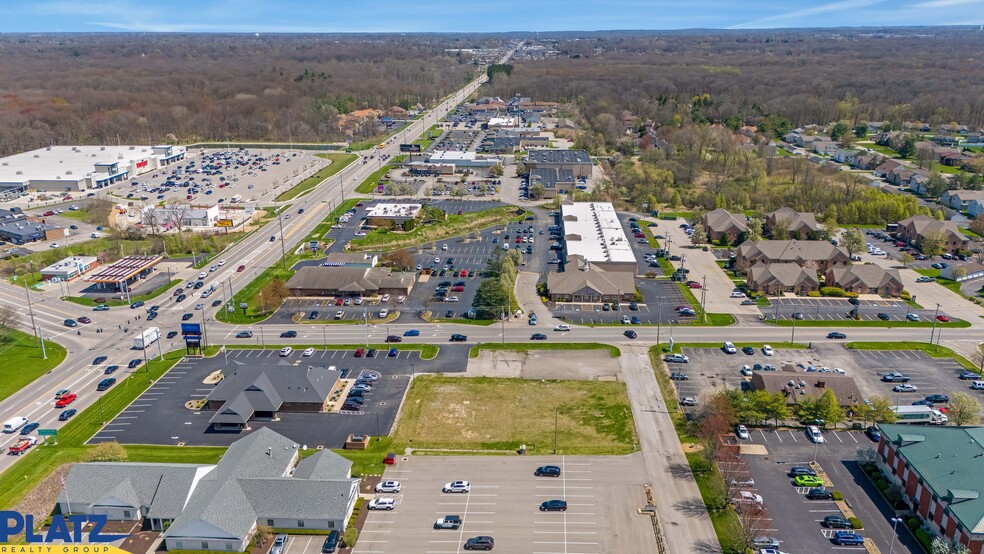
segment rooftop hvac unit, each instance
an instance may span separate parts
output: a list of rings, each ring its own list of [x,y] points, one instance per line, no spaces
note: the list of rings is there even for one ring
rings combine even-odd
[[[17,172],[16,170],[16,175],[22,175],[23,173],[23,171],[19,170]]]
[[[129,150],[135,150],[136,148],[135,146],[131,146],[130,145]]]
[[[51,146],[47,146],[49,147],[46,147],[46,151],[51,151],[52,147]]]
[[[33,158],[38,159],[36,158],[40,158],[40,155],[39,154],[35,154],[34,153]]]
[[[9,165],[8,162],[2,162],[2,166],[7,166]]]
[[[69,171],[66,171],[66,175],[72,175],[72,171],[71,170],[67,170]]]
[[[105,146],[101,146],[100,149],[100,151],[105,151],[106,149],[106,147]]]

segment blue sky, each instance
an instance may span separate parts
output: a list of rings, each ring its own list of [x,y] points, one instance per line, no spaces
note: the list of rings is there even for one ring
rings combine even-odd
[[[125,31],[150,32],[473,32],[638,29],[729,28],[737,29],[811,27],[949,25],[984,25],[984,0],[592,0],[494,0],[482,2],[455,0],[345,0],[1,0],[0,32],[102,32]]]

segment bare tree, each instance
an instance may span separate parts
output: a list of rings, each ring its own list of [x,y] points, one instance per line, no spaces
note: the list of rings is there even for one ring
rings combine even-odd
[[[0,341],[5,341],[9,336],[20,324],[20,316],[14,308],[8,305],[0,305]]]

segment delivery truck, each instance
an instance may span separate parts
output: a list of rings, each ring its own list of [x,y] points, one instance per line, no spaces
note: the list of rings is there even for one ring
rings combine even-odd
[[[5,422],[3,429],[3,433],[15,433],[19,429],[28,423],[28,417],[18,416],[20,417],[15,417]]]
[[[151,327],[141,332],[134,340],[134,348],[142,350],[160,339],[160,332],[158,327]]]
[[[27,451],[31,447],[37,444],[39,439],[35,436],[32,436],[20,439],[13,445],[9,449],[9,453],[12,455],[20,455]]]
[[[945,425],[948,423],[948,416],[939,410],[929,406],[920,405],[912,406],[902,406],[892,407],[897,416],[896,423],[909,424],[922,424]]]

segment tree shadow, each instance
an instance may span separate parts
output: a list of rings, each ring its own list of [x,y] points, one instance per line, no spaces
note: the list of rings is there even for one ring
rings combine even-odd
[[[718,543],[702,539],[693,543],[692,546],[693,552],[703,554],[721,554],[722,548]]]
[[[689,517],[700,518],[708,518],[709,516],[708,510],[703,501],[700,497],[691,497],[674,503],[674,508]]]
[[[670,464],[669,467],[668,472],[673,478],[681,480],[694,481],[693,473],[689,464],[683,464],[678,463],[674,464]]]

